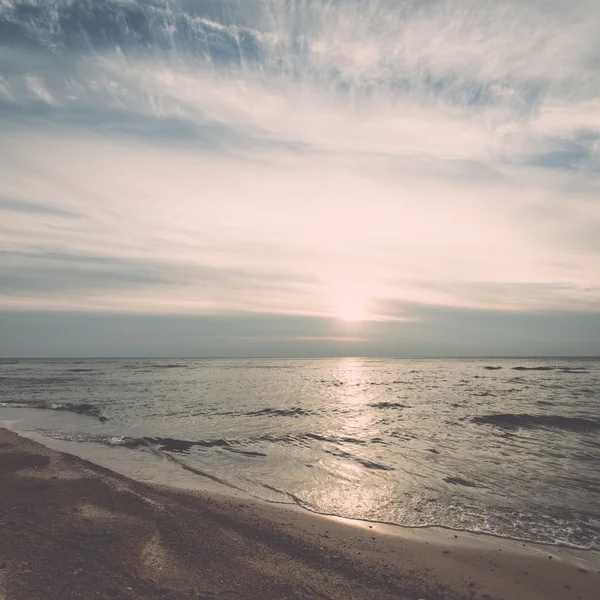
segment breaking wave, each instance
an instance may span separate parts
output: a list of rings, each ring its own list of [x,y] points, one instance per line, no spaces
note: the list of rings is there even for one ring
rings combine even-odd
[[[38,409],[46,410],[63,411],[93,417],[97,419],[101,422],[106,422],[108,419],[97,406],[87,403],[68,403],[40,402],[28,403],[8,401],[0,402],[0,407]]]

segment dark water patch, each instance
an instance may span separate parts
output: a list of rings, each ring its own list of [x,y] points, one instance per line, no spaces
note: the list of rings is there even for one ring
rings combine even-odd
[[[471,396],[476,397],[495,397],[496,395],[492,393],[487,391],[482,391],[484,392],[475,392],[471,394]]]
[[[364,446],[368,444],[367,440],[351,437],[340,437],[328,436],[316,433],[309,432],[309,433],[300,434],[295,438],[305,439],[309,439],[324,442],[338,444],[351,444]]]
[[[295,437],[297,437],[303,439],[310,439],[318,441],[329,442],[337,442],[336,438],[334,438],[315,433],[305,433]]]
[[[154,438],[146,437],[140,439],[150,445],[158,446],[160,450],[172,452],[187,452],[193,447],[199,447],[206,448],[219,447],[228,449],[232,446],[232,442],[222,438],[211,440],[204,440],[190,441],[171,438]]]
[[[293,370],[293,368],[288,365],[270,365],[250,364],[246,364],[243,368],[258,370],[277,370],[275,369],[284,370]]]
[[[548,401],[542,400],[538,400],[537,402],[536,400],[536,405],[543,406],[555,406],[555,403]]]
[[[379,463],[362,459],[354,459],[368,469],[387,471],[392,471],[396,470],[393,467]]]
[[[79,373],[84,373],[93,372],[97,371],[95,369],[87,368],[72,368],[67,370],[70,372]]]
[[[94,440],[113,446],[121,446],[130,449],[144,448],[145,447],[163,452],[180,453],[186,453],[194,447],[205,448],[222,448],[230,452],[240,454],[251,457],[266,457],[267,455],[261,452],[246,450],[234,447],[240,441],[221,438],[209,440],[196,440],[192,441],[173,438],[153,437],[143,437],[139,438],[125,437],[107,437]]]
[[[45,385],[52,385],[59,384],[63,385],[67,383],[74,383],[81,384],[81,378],[68,375],[63,375],[44,377],[22,377],[18,376],[8,376],[0,377],[0,382],[11,383],[17,384],[21,388],[33,388]]]
[[[396,409],[411,408],[411,406],[400,403],[390,402],[379,402],[377,403],[368,404],[369,407],[380,409]]]
[[[113,446],[121,446],[130,449],[134,449],[147,447],[166,452],[184,453],[195,447],[211,448],[212,447],[220,447],[229,449],[236,442],[224,439],[204,440],[193,441],[164,437],[146,437],[108,436],[98,436],[100,437],[90,438],[83,441],[94,441]]]
[[[536,428],[551,428],[579,432],[596,431],[600,430],[600,421],[590,419],[574,417],[566,417],[558,415],[543,415],[515,414],[510,413],[506,414],[494,414],[472,417],[471,422],[478,424],[489,424],[504,428],[514,429],[519,428],[533,429]]]
[[[257,411],[253,411],[245,413],[244,414],[248,416],[289,416],[293,417],[308,416],[315,414],[311,411],[306,410],[299,407],[293,407],[289,409],[266,408]]]
[[[99,408],[91,404],[85,403],[77,404],[68,403],[64,404],[53,404],[49,406],[50,409],[60,411],[65,411],[89,416],[97,418],[101,422],[105,422],[109,419],[105,416],[104,416]]]
[[[386,432],[389,436],[404,441],[410,441],[418,438],[417,436],[403,429],[396,429]]]
[[[470,487],[472,488],[479,487],[474,483],[469,481],[458,477],[454,477],[450,476],[443,479],[444,482],[454,485],[458,485],[466,487]]]
[[[389,445],[389,442],[387,442],[381,438],[377,437],[375,437],[370,440],[372,444]]]
[[[252,457],[267,457],[264,453],[236,448],[232,446],[240,442],[236,440],[216,439],[191,441],[165,437],[137,437],[121,436],[73,434],[58,435],[54,433],[51,437],[72,441],[97,443],[114,447],[122,447],[132,450],[147,449],[157,453],[171,460],[176,460],[171,454],[185,454],[194,447],[207,448],[221,448],[230,452]],[[211,479],[225,483],[211,475]],[[180,463],[187,470],[196,471],[192,469],[187,469],[186,464]],[[201,475],[209,476],[202,472],[197,473]]]
[[[305,433],[292,434],[281,436],[275,436],[270,434],[253,437],[245,441],[248,443],[256,443],[265,442],[278,444],[305,445],[305,441],[309,445],[314,441],[321,442],[338,446],[348,444],[365,447],[371,444],[389,445],[390,444],[381,438],[364,439],[352,437],[339,437],[310,432],[303,432]]]
[[[539,366],[533,367],[517,366],[512,368],[513,370],[522,371],[556,371],[564,373],[582,374],[589,373],[589,371],[582,367],[572,367],[550,366]]]
[[[275,436],[268,434],[257,436],[250,439],[256,442],[268,442],[277,443],[282,441],[287,443],[290,442],[290,443],[294,441],[294,436],[290,435],[279,436]]]
[[[251,457],[267,457],[267,454],[255,451],[249,451],[232,448],[228,448],[229,451],[235,453],[240,454]]]
[[[503,368],[504,367],[498,366],[484,366],[483,368],[486,370],[499,370]]]
[[[325,450],[326,453],[337,457],[347,459],[360,464],[366,468],[371,470],[390,471],[396,470],[390,466],[365,459],[344,451],[342,450]]]
[[[338,443],[341,441],[339,438],[331,437],[315,433],[306,432],[306,433],[290,434],[278,436],[270,434],[261,435],[250,438],[247,441],[251,443],[256,443],[265,442],[277,444],[304,445],[305,442],[315,441],[331,443]]]
[[[427,451],[434,454],[439,455],[440,453],[437,449],[433,448],[428,448]]]
[[[520,371],[552,371],[558,369],[558,367],[552,366],[540,366],[534,367],[519,366],[515,367],[512,367],[513,370]]]
[[[367,441],[366,440],[350,437],[341,437],[343,438],[339,438],[342,443],[348,443],[358,445],[363,445],[361,446],[367,445]]]

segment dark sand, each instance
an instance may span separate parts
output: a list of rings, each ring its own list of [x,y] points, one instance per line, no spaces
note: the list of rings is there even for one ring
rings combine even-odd
[[[254,599],[258,600],[311,599],[497,599],[514,600],[563,599],[598,600],[600,596],[600,562],[597,553],[582,553],[440,530],[416,530],[331,519],[301,510],[239,497],[208,493],[195,493],[137,482],[81,459],[48,448],[0,428],[0,600],[139,599]]]

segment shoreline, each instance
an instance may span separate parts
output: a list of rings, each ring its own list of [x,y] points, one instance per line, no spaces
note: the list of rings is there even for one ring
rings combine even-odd
[[[458,534],[462,537],[471,536],[475,539],[484,539],[489,538],[499,544],[536,547],[549,553],[564,552],[583,557],[588,553],[597,555],[600,563],[600,549],[596,548],[583,547],[561,542],[550,542],[534,541],[524,538],[515,538],[489,532],[454,528],[440,524],[413,525],[340,516],[333,513],[320,512],[292,500],[288,502],[262,498],[232,484],[223,481],[217,476],[197,471],[178,462],[165,461],[160,455],[134,453],[129,456],[130,460],[123,460],[124,454],[120,446],[108,446],[91,441],[82,442],[47,436],[34,429],[20,429],[14,426],[20,419],[11,420],[0,419],[0,429],[4,428],[20,436],[34,441],[51,449],[78,457],[140,482],[184,490],[204,492],[212,492],[226,496],[240,496],[252,501],[297,509],[312,515],[341,520],[349,524],[355,523],[359,526],[377,526],[379,532],[383,530],[392,535],[397,531],[400,536],[403,530],[428,533],[441,536]],[[135,468],[130,467],[135,463]]]
[[[396,598],[437,600],[474,599],[594,599],[600,584],[600,557],[596,551],[576,551],[436,528],[406,528],[321,515],[294,505],[267,503],[243,494],[227,494],[214,490],[189,490],[137,481],[71,454],[60,452],[7,429],[0,429],[0,478],[3,490],[0,512],[3,533],[0,546],[0,600],[80,598],[94,590],[98,598],[234,599],[327,598]]]

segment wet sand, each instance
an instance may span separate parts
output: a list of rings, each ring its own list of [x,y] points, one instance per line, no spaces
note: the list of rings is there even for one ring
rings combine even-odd
[[[87,461],[49,448],[0,428],[0,600],[140,599],[199,600],[370,599],[412,599],[597,600],[600,587],[600,558],[597,552],[581,552],[434,529],[416,530],[329,518],[292,507],[269,504],[242,496],[205,492],[195,492],[138,482]]]

